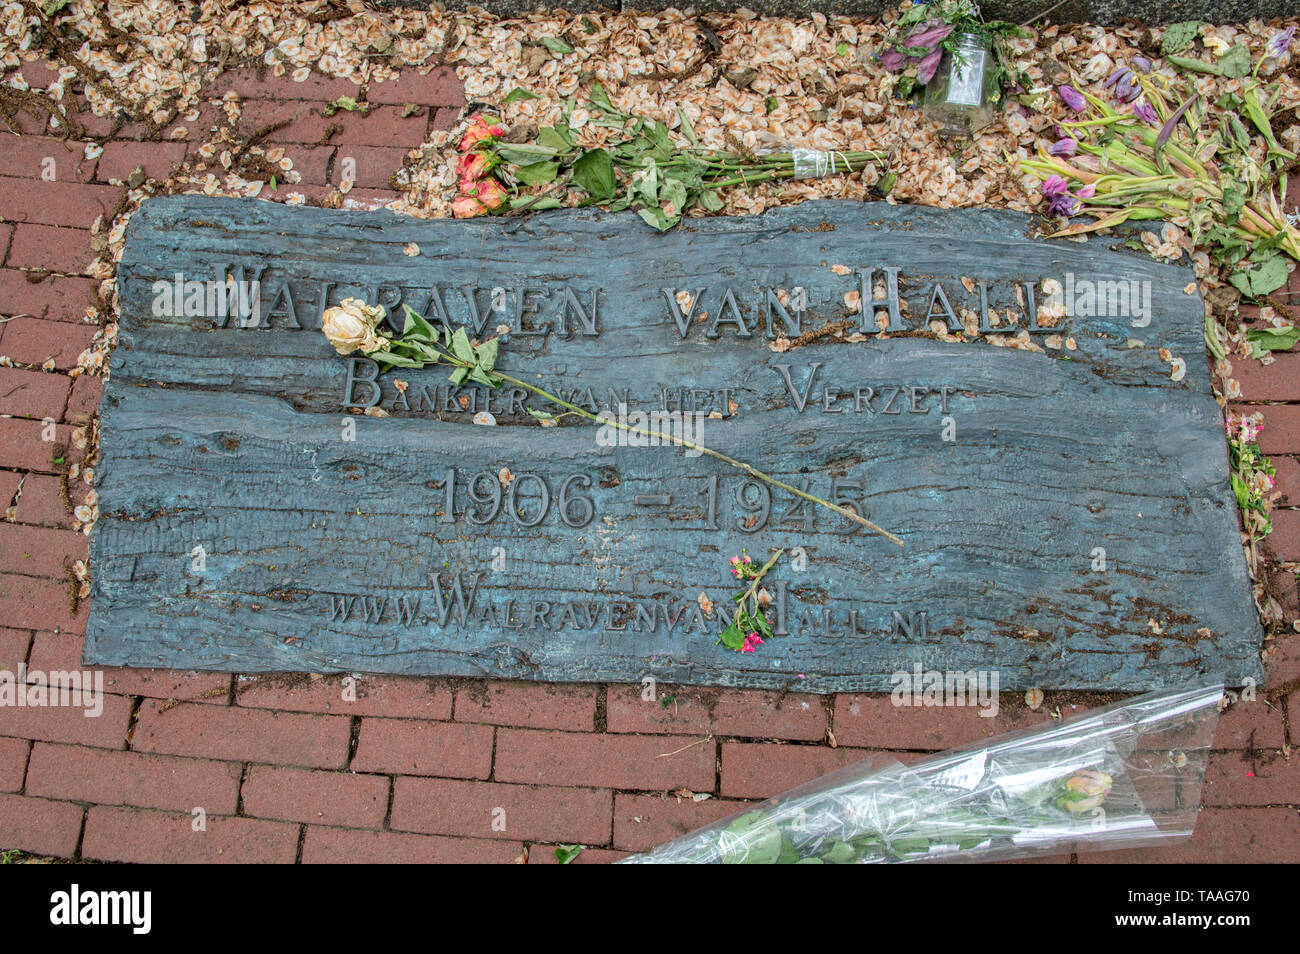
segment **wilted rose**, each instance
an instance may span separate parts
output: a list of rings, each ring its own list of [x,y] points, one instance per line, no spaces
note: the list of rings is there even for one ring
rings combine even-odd
[[[496,210],[504,201],[507,195],[494,179],[487,179],[477,183],[473,194],[484,207],[489,210]]]
[[[469,125],[459,147],[461,152],[467,152],[486,140],[503,135],[506,129],[489,121],[480,113],[475,113],[470,118]]]
[[[488,156],[479,152],[471,152],[463,155],[457,160],[455,171],[462,184],[480,179],[490,170],[490,161]]]
[[[1075,813],[1087,812],[1101,805],[1113,787],[1113,778],[1108,774],[1098,770],[1080,770],[1064,783],[1066,790],[1082,797],[1072,799],[1068,798],[1062,800],[1062,806],[1068,811]]]
[[[453,217],[458,218],[470,218],[485,214],[488,211],[475,195],[469,194],[460,194],[452,201],[451,206]]]
[[[367,354],[387,347],[387,341],[376,332],[376,327],[386,314],[383,306],[369,306],[359,299],[347,297],[337,305],[326,309],[322,318],[322,331],[340,355],[346,355],[358,351]]]

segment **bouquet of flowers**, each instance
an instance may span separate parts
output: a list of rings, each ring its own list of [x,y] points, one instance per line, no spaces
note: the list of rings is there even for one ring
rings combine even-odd
[[[1278,95],[1254,78],[1263,62],[1285,54],[1296,29],[1276,33],[1252,71],[1248,59],[1230,75],[1241,79],[1240,92],[1229,92],[1210,105],[1180,77],[1154,71],[1151,62],[1140,55],[1114,71],[1103,86],[1110,99],[1064,84],[1056,92],[1076,118],[1061,123],[1059,138],[1022,166],[1042,180],[1042,192],[1053,216],[1089,215],[1094,221],[1076,223],[1054,233],[1060,237],[1098,230],[1133,220],[1165,220],[1188,230],[1194,245],[1207,245],[1220,263],[1234,268],[1228,279],[1244,294],[1261,297],[1286,284],[1287,268],[1283,255],[1300,261],[1300,236],[1282,208],[1286,171],[1297,159],[1276,140],[1270,111]],[[1200,62],[1179,58],[1180,66]],[[1201,64],[1207,71],[1225,66]]]
[[[623,112],[615,107],[603,86],[594,83],[587,108],[596,118],[586,124],[611,131],[601,146],[584,145],[569,120],[576,103],[570,99],[559,123],[540,129],[532,141],[516,141],[495,118],[475,113],[460,143],[457,163],[458,193],[451,206],[456,217],[528,212],[569,205],[597,205],[610,211],[635,210],[646,223],[661,231],[674,227],[691,207],[715,213],[723,206],[718,192],[737,185],[747,186],[780,179],[818,177],[859,171],[869,164],[883,165],[883,156],[872,151],[822,151],[803,148],[752,156],[701,147],[686,113],[678,109],[679,129],[687,144],[678,144],[665,123]]]
[[[1223,691],[1222,683],[1204,683],[1181,689],[1158,691],[1101,709],[1051,727],[1008,734],[990,744],[976,743],[908,765],[875,755],[625,862],[634,863],[882,863],[962,859],[985,861],[1073,851],[1145,846],[1189,836],[1194,828],[1201,787]]]

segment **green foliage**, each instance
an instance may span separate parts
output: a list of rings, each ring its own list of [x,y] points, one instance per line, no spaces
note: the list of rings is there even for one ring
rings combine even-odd
[[[1199,21],[1185,21],[1187,22],[1176,23],[1166,27],[1161,41],[1161,53],[1166,56],[1183,52],[1189,48],[1195,40],[1199,32],[1200,26]]]
[[[1252,350],[1252,357],[1259,358],[1270,352],[1282,352],[1291,350],[1300,340],[1300,328],[1290,325],[1279,327],[1253,328],[1247,331],[1247,338]]]
[[[555,856],[560,864],[571,864],[581,853],[584,846],[578,845],[560,845],[555,848]]]

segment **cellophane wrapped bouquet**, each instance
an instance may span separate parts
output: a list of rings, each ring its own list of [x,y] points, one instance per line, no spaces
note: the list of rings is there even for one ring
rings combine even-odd
[[[1153,692],[1043,728],[1024,730],[906,764],[877,754],[626,861],[631,863],[881,863],[960,860],[987,861],[1073,852],[1151,846],[1191,836],[1223,691],[1222,682],[1205,682],[1186,687]]]

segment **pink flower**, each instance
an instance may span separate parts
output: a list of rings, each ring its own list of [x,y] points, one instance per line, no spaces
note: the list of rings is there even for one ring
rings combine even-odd
[[[942,48],[936,48],[925,56],[920,62],[917,74],[917,82],[923,85],[927,84],[933,77],[937,69],[943,53]]]
[[[461,152],[468,152],[486,140],[503,135],[506,131],[503,127],[489,122],[481,113],[476,113],[471,116],[467,130],[461,141],[459,148]]]
[[[488,211],[475,195],[460,194],[451,203],[453,218],[470,218],[485,214]]]
[[[1077,141],[1071,137],[1066,136],[1059,139],[1046,149],[1050,155],[1068,157],[1075,155],[1077,149]]]
[[[506,194],[494,179],[486,179],[477,183],[474,193],[475,197],[489,210],[494,210],[502,205],[506,198]]]
[[[463,188],[466,182],[471,182],[483,178],[490,169],[490,160],[488,156],[479,152],[472,152],[462,155],[456,162],[455,171],[462,184],[462,191],[470,191]]]

